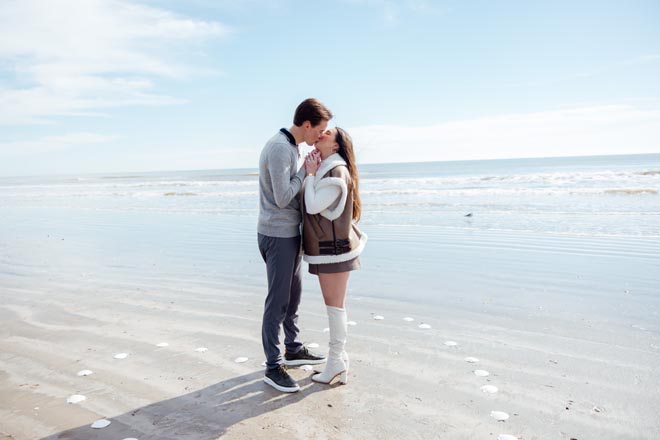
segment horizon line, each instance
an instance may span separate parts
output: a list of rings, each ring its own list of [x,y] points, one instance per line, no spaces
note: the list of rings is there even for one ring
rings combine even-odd
[[[551,159],[574,158],[591,158],[606,157],[629,156],[643,156],[660,155],[660,151],[652,153],[634,153],[624,154],[620,153],[608,154],[573,155],[555,156],[538,156],[495,158],[469,159],[439,160],[411,161],[376,162],[358,163],[358,166],[363,165],[373,166],[380,165],[407,164],[449,163],[477,162],[482,161],[526,160],[535,159]],[[150,174],[172,172],[190,172],[213,171],[248,170],[258,169],[257,165],[256,167],[205,168],[185,169],[168,169],[146,170],[122,171],[105,171],[66,173],[27,174],[19,175],[0,175],[1,178],[55,177],[60,176],[85,175],[114,174],[141,173],[148,173]]]

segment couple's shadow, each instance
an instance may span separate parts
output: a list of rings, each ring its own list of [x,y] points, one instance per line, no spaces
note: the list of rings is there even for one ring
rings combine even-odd
[[[332,388],[312,383],[310,376],[298,380],[302,390],[296,393],[280,393],[263,382],[264,371],[255,372],[229,379],[190,393],[137,408],[120,415],[105,417],[112,422],[108,427],[101,429],[92,429],[89,424],[65,430],[42,438],[41,440],[72,439],[89,440],[115,440],[133,437],[140,440],[155,439],[173,439],[188,438],[202,440],[215,440],[226,432],[228,428],[243,421],[299,402],[311,394]]]

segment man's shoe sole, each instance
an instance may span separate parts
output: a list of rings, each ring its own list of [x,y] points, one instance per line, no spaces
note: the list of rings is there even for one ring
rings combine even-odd
[[[264,377],[264,382],[279,391],[287,393],[291,393],[298,392],[300,389],[299,384],[294,387],[284,387],[277,384],[274,381],[267,377]]]
[[[309,360],[301,359],[291,360],[287,360],[285,357],[282,361],[284,365],[289,366],[311,365],[321,364],[326,362],[325,358],[317,360]]]

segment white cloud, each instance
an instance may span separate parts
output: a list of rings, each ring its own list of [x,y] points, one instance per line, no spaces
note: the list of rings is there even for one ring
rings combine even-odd
[[[71,149],[71,148],[109,142],[118,138],[118,136],[112,135],[103,135],[95,133],[83,132],[78,132],[55,136],[46,136],[38,139],[26,141],[17,141],[0,143],[0,156],[8,157],[26,155]]]
[[[176,103],[181,100],[148,91],[154,87],[153,78],[163,77],[178,78],[196,73],[195,69],[169,61],[168,53],[184,50],[187,44],[225,35],[229,30],[219,23],[190,19],[162,10],[121,0],[64,0],[56,2],[45,2],[37,0],[11,0],[4,2],[0,15],[0,61],[16,84],[13,88],[0,89],[0,124],[17,124],[43,122],[54,115],[93,114],[94,109],[127,105],[160,105]]]
[[[628,105],[611,105],[609,106],[588,107],[524,114],[513,114],[450,122],[418,127],[389,125],[356,127],[349,130],[355,142],[358,161],[364,163],[401,162],[535,157],[660,152],[660,109],[644,110]]]

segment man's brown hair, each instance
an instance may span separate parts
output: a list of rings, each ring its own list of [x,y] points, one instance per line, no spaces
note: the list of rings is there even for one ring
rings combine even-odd
[[[333,115],[329,109],[324,106],[321,102],[314,98],[308,98],[299,104],[299,105],[296,109],[294,117],[294,125],[299,127],[302,126],[305,121],[309,121],[313,127],[320,124],[322,120],[329,120],[333,118]]]

